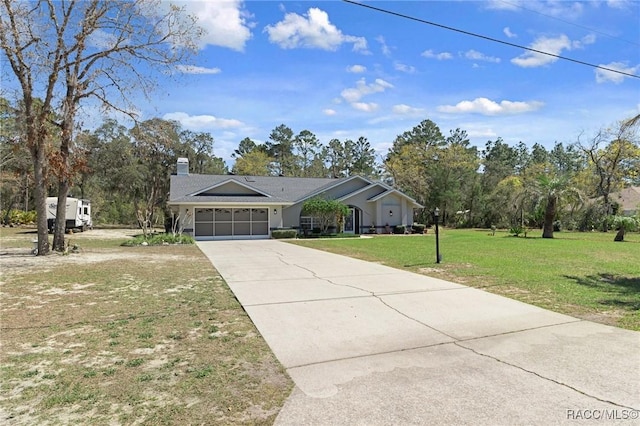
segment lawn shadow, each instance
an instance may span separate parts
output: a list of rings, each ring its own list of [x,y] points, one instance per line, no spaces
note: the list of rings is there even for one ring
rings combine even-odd
[[[598,301],[600,304],[618,307],[627,310],[640,310],[640,301],[637,297],[640,292],[640,277],[629,277],[606,273],[600,273],[598,274],[585,276],[581,277],[565,275],[564,277],[572,280],[580,285],[593,288],[613,295],[613,298],[607,299],[602,299]]]
[[[411,264],[406,264],[402,266],[406,268],[419,267],[428,267],[436,265],[438,265],[439,264],[434,261],[427,261],[419,263]]]

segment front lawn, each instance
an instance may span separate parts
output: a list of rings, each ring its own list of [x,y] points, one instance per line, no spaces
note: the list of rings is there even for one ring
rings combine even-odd
[[[79,250],[64,256],[57,253],[42,257],[30,255],[35,230],[0,228],[0,268],[1,272],[0,327],[2,343],[0,351],[0,420],[10,425],[108,424],[172,425],[193,424],[272,424],[294,385],[220,275],[195,245],[172,245],[140,247],[121,247],[130,232],[95,230],[67,237]]]
[[[440,235],[440,250],[443,260],[436,265],[435,234],[405,236],[395,235],[346,240],[295,241],[298,244],[359,258],[448,280],[493,292],[555,311],[594,321],[640,331],[640,234],[634,233],[625,235],[625,243],[613,242],[614,233],[579,233],[557,232],[554,239],[541,239],[538,232],[530,233],[527,238],[511,236],[505,232],[496,232],[495,237],[488,230],[461,230],[443,229]]]

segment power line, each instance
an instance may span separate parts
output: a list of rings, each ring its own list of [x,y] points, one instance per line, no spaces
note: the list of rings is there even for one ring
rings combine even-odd
[[[629,40],[601,31],[566,20],[547,14],[531,9],[525,7],[519,4],[504,0],[498,0],[502,3],[506,4],[510,6],[516,7],[529,12],[538,14],[547,18],[552,19],[580,28],[614,39],[616,39],[633,45],[640,46],[640,43]]]
[[[638,75],[598,65],[556,54],[535,49],[498,39],[444,25],[396,12],[357,2],[353,0],[341,0],[344,2],[354,5],[402,18],[448,30],[494,42],[522,49],[544,55],[553,57],[599,69],[631,77],[640,79],[640,75]]]

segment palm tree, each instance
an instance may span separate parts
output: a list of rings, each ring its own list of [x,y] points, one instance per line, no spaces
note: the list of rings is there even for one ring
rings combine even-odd
[[[553,226],[556,216],[559,204],[563,198],[573,196],[582,199],[581,195],[578,189],[572,186],[570,181],[567,176],[555,177],[550,177],[546,175],[538,176],[536,188],[541,202],[545,203],[545,208],[542,238],[553,238],[554,226]]]

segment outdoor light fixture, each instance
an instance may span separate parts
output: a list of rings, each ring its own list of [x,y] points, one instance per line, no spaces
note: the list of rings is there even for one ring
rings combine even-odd
[[[390,209],[389,214],[390,217],[393,216],[393,211],[391,210]]]
[[[433,213],[435,223],[436,235],[436,263],[440,264],[441,258],[439,248],[439,226],[438,228],[439,216],[440,212],[438,207],[436,207]]]
[[[277,215],[277,209],[274,208],[274,212],[273,210],[274,215]]]

